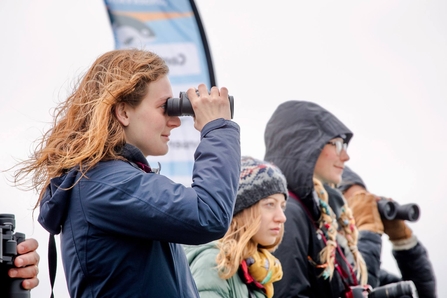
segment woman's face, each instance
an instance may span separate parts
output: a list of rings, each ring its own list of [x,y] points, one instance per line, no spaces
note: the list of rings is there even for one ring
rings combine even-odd
[[[168,116],[165,110],[165,106],[167,99],[172,97],[172,90],[168,76],[164,76],[148,84],[147,89],[148,90],[146,95],[137,107],[132,107],[128,105],[123,106],[125,119],[119,118],[124,127],[126,142],[131,144],[140,149],[145,156],[153,155],[151,156],[163,155],[168,152],[168,143],[171,130],[180,126],[180,119],[176,116]]]
[[[344,163],[349,160],[349,156],[346,150],[346,145],[343,145],[343,138],[334,138],[326,144],[320,154],[315,166],[314,173],[315,177],[324,183],[339,184],[342,179],[342,175],[344,167]]]
[[[284,212],[286,202],[284,194],[278,193],[280,194],[274,194],[268,197],[263,199],[259,202],[259,206],[261,214],[261,223],[260,227],[258,231],[252,238],[253,241],[258,244],[264,246],[268,246],[274,244],[277,238],[281,236],[281,230],[286,219]]]

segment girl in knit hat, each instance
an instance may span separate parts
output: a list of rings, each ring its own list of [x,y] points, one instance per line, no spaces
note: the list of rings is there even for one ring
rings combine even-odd
[[[286,218],[284,212],[287,196],[287,187],[285,178],[277,167],[272,164],[249,157],[242,157],[241,172],[233,218],[229,229],[222,239],[201,246],[184,246],[192,273],[201,297],[266,297],[271,298],[274,292],[272,284],[282,278],[282,270],[280,262],[271,254],[282,240]]]

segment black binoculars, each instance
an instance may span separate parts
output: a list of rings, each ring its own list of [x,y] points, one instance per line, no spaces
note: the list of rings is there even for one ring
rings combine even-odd
[[[393,283],[378,287],[373,289],[369,286],[359,286],[351,287],[351,293],[348,297],[357,298],[366,298],[364,297],[373,298],[403,298],[401,297],[415,298],[419,297],[418,293],[413,281],[401,281],[399,282]]]
[[[189,99],[187,96],[186,92],[180,92],[179,97],[180,98],[170,98],[167,100],[166,107],[166,111],[169,116],[194,116],[194,111],[191,104]],[[233,96],[228,96],[230,102],[231,118],[232,119],[233,119],[234,109],[234,100]]]
[[[385,198],[382,198],[377,202],[379,213],[383,219],[391,220],[396,219],[412,221],[413,222],[419,219],[420,214],[419,205],[412,203],[401,205],[394,201],[389,200]]]
[[[23,288],[22,283],[23,279],[17,278],[10,278],[7,271],[14,266],[14,260],[17,253],[17,244],[18,244],[25,240],[25,233],[14,233],[15,223],[15,216],[12,214],[0,214],[0,238],[1,242],[0,249],[0,297],[17,298],[30,298],[30,291]]]

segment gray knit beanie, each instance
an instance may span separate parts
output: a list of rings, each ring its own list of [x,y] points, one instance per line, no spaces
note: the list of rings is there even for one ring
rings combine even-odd
[[[241,160],[241,172],[238,191],[236,201],[234,212],[234,215],[247,208],[253,205],[262,199],[274,194],[280,193],[284,194],[285,198],[288,199],[287,183],[285,178],[278,167],[270,163],[250,157],[243,156]]]

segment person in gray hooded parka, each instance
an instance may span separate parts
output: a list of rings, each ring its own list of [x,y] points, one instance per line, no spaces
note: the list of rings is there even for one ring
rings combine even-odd
[[[275,284],[275,297],[348,297],[351,292],[351,287],[367,284],[367,280],[377,279],[380,267],[381,235],[383,228],[377,217],[367,217],[362,228],[356,226],[351,210],[338,190],[328,185],[340,183],[344,164],[349,158],[346,149],[353,135],[351,131],[331,113],[315,103],[304,101],[288,101],[279,105],[268,122],[265,131],[265,139],[266,151],[264,159],[277,165],[286,177],[290,196],[285,213],[288,219],[285,224],[285,232],[283,240],[274,255],[283,263],[283,279]],[[365,208],[377,209],[374,201],[365,202]]]

